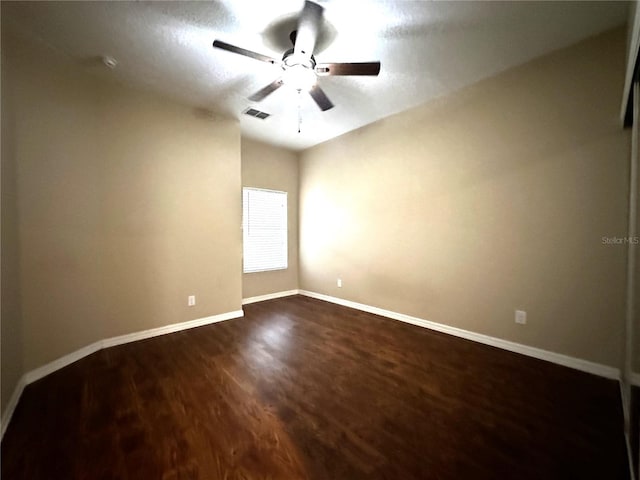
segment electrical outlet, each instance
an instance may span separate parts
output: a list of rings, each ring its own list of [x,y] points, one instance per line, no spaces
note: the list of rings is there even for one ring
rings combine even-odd
[[[339,278],[337,280],[337,287],[341,288],[342,286],[342,280],[343,279]]]
[[[195,306],[196,304],[196,300],[195,295],[191,295],[189,296],[188,297],[188,306]]]
[[[523,325],[527,323],[527,316],[526,311],[519,310],[515,310],[515,323]]]

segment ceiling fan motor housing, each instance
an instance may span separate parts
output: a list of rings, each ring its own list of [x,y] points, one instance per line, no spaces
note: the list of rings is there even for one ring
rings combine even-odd
[[[284,53],[282,59],[282,64],[284,69],[298,65],[301,65],[306,68],[314,69],[316,65],[316,61],[314,56],[312,55],[308,58],[301,57],[294,55],[294,50],[295,49],[291,48]]]

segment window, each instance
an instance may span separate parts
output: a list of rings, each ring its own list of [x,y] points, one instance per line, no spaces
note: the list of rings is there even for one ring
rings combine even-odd
[[[287,268],[287,192],[283,192],[244,187],[243,195],[243,272],[248,273],[283,269]]]

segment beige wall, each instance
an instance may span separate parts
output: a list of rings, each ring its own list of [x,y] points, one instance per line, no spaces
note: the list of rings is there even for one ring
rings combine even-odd
[[[424,106],[381,121],[302,153],[300,170],[300,288],[368,304],[473,331],[609,365],[620,366],[624,311],[625,247],[602,245],[602,236],[625,236],[628,186],[629,131],[622,131],[618,118],[624,70],[625,40],[622,28],[552,54]],[[528,311],[528,324],[522,327],[514,323],[514,308]],[[336,277],[343,278],[344,288],[336,288]]]
[[[16,146],[14,141],[15,121],[13,103],[14,99],[6,93],[14,88],[6,74],[5,66],[3,61],[2,68],[2,109],[1,122],[2,126],[1,165],[1,243],[2,247],[1,262],[1,299],[0,348],[1,352],[0,367],[0,412],[4,412],[11,396],[23,372],[23,349],[19,285],[19,260],[17,221],[16,162]]]
[[[10,35],[3,24],[3,71],[12,81],[3,98],[12,97],[15,123],[11,136],[14,143],[17,179],[18,228],[25,370],[30,370],[95,341],[95,340],[241,309],[241,255],[240,206],[241,178],[239,125],[234,121],[205,119],[190,110],[155,96],[129,89],[87,74],[43,45],[31,45]],[[197,295],[197,307],[187,307],[187,295]]]
[[[253,187],[283,191],[288,192],[288,268],[284,270],[243,274],[243,298],[296,289],[298,288],[298,158],[296,153],[249,139],[242,138],[242,186]]]

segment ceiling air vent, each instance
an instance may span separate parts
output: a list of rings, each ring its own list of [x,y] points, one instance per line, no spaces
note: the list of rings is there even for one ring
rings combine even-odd
[[[250,116],[258,118],[263,120],[269,117],[271,114],[257,110],[253,108],[247,108],[243,113]]]

